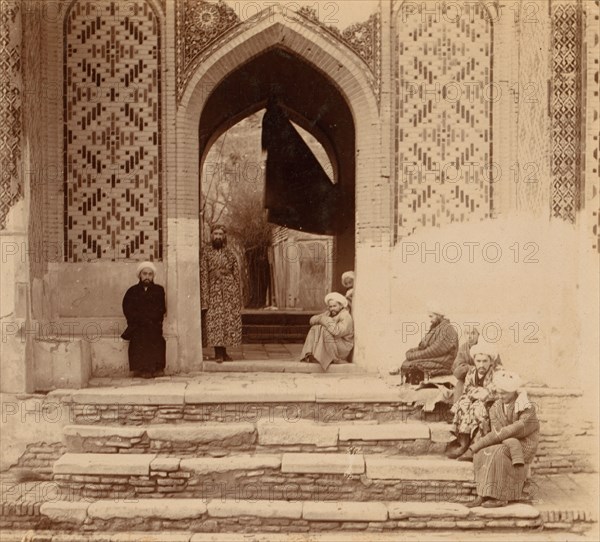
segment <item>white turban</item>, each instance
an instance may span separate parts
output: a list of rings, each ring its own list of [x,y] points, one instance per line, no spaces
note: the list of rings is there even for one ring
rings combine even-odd
[[[340,303],[343,307],[347,307],[348,303],[348,299],[344,296],[341,294],[337,292],[331,292],[333,293],[328,293],[325,297],[325,304],[327,305],[330,300]]]
[[[497,390],[511,393],[517,391],[522,384],[521,379],[517,373],[501,370],[494,374],[493,382]]]
[[[149,268],[150,269],[156,274],[156,268],[153,262],[149,261],[145,261],[140,263],[137,267],[137,269],[136,273],[138,278],[143,269]]]
[[[427,311],[429,314],[433,313],[441,316],[445,316],[446,313],[443,311],[445,310],[440,307],[436,305],[438,304],[431,304],[427,306]]]
[[[354,280],[355,278],[354,271],[347,271],[343,273],[341,277],[342,281],[345,281],[346,278]]]
[[[473,359],[477,354],[489,356],[492,360],[496,360],[499,354],[498,350],[495,344],[487,342],[479,338],[478,343],[470,347],[470,354]]]

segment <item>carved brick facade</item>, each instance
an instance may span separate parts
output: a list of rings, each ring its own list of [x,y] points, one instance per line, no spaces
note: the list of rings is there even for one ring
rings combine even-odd
[[[492,155],[492,66],[493,28],[491,16],[482,5],[472,4],[472,17],[462,17],[453,22],[450,15],[443,17],[435,13],[408,12],[401,8],[396,15],[397,38],[394,63],[395,103],[395,149],[394,240],[409,235],[419,228],[490,217],[493,209],[492,180],[497,173],[491,169]]]
[[[0,3],[0,170],[0,230],[4,229],[9,210],[23,195],[23,187],[21,173],[22,104],[21,47],[21,13],[20,2],[16,0],[8,0]]]
[[[116,260],[129,258],[158,260],[162,258],[162,205],[161,20],[147,0],[136,0],[125,5],[115,0],[79,0],[71,5],[64,22],[64,207],[64,227],[65,259],[72,262],[101,259]]]
[[[575,222],[577,212],[581,206],[581,167],[580,163],[582,90],[581,71],[582,10],[581,2],[554,0],[551,7],[552,11],[552,85],[551,108],[552,174],[551,217],[561,218],[570,222]]]

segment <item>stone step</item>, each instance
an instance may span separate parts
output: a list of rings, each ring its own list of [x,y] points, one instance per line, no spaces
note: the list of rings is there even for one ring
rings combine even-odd
[[[203,455],[228,455],[244,452],[313,452],[317,451],[338,452],[347,452],[350,447],[356,453],[394,455],[418,455],[442,453],[447,443],[453,440],[450,424],[417,422],[397,423],[353,422],[333,422],[329,423],[298,419],[293,412],[289,418],[268,418],[242,422],[223,423],[195,422],[130,426],[100,425],[68,425],[63,430],[63,440],[69,453],[172,453],[181,457]]]
[[[373,533],[384,530],[409,529],[453,530],[460,529],[517,529],[539,528],[543,522],[537,509],[527,504],[513,504],[500,509],[468,508],[459,504],[443,502],[430,503],[389,501],[362,503],[348,501],[332,502],[294,502],[275,500],[218,499],[140,499],[132,501],[99,500],[92,502],[55,501],[42,504],[39,511],[41,519],[53,527],[73,531],[85,525],[86,530],[132,529],[143,532],[154,531],[196,531],[241,532],[246,533],[270,531],[279,533],[360,530]]]
[[[312,363],[304,363],[294,360],[279,360],[268,359],[264,360],[247,360],[218,363],[214,361],[205,361],[201,363],[201,372],[222,372],[245,373],[283,373],[318,374],[323,373],[320,365]],[[365,370],[354,364],[348,363],[346,364],[333,364],[328,369],[328,374],[364,374]]]
[[[356,453],[282,453],[242,454],[223,457],[168,457],[155,454],[86,454],[66,453],[53,466],[53,480],[62,491],[74,500],[93,498],[136,499],[147,497],[226,498],[233,494],[240,498],[306,501],[316,500],[355,501],[407,500],[467,502],[474,497],[474,487],[472,465],[431,456],[425,456],[409,459],[391,456],[386,457]]]
[[[250,411],[255,418],[290,417],[328,421],[375,420],[381,422],[400,422],[408,420],[431,421],[447,421],[449,406],[440,402],[434,411],[423,411],[423,394],[437,394],[438,390],[420,390],[390,385],[378,378],[368,374],[262,374],[250,373],[230,374],[227,379],[218,374],[204,373],[196,378],[179,379],[171,377],[134,385],[97,387],[77,390],[57,390],[48,394],[48,400],[59,401],[74,422],[86,425],[112,423],[126,425],[135,425],[159,423],[176,423],[180,421],[238,421]],[[339,365],[341,371],[346,365]]]
[[[47,530],[35,530],[36,540],[47,542],[234,542],[375,542],[398,542],[399,536],[397,530],[391,528],[389,532],[384,532],[382,528],[374,532],[374,528],[368,526],[362,531],[353,530],[356,526],[343,531],[281,532],[280,528],[268,533],[259,530],[251,534],[242,532],[196,533],[189,531],[161,531],[157,532],[141,531],[116,532],[70,533],[59,533]],[[565,530],[586,527],[579,523],[571,523],[554,526],[544,522],[542,531],[505,528],[485,528],[485,540],[491,542],[506,542],[507,536],[515,535],[511,538],[526,542],[565,542]],[[401,540],[408,542],[419,542],[425,539],[429,542],[445,542],[459,538],[464,542],[480,542],[481,534],[475,522],[467,527],[455,527],[450,529],[422,527],[422,522],[413,522],[418,526],[403,528]],[[0,542],[23,542],[31,539],[31,530],[2,530]],[[598,540],[599,536],[580,535],[570,532],[568,538],[571,542]]]

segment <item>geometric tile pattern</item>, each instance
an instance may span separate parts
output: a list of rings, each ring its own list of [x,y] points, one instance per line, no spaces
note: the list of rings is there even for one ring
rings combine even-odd
[[[200,54],[230,29],[241,24],[240,19],[235,11],[223,2],[210,2],[202,0],[176,0],[176,72],[178,97],[180,99],[188,79],[194,71],[199,59]],[[240,4],[236,4],[239,10]]]
[[[2,1],[0,8],[0,229],[4,229],[6,225],[6,220],[9,210],[23,195],[23,189],[21,175],[21,139],[22,135],[21,80],[21,22],[20,1]]]
[[[471,17],[440,17],[423,11],[407,17],[401,8],[396,21],[397,34],[394,66],[395,98],[395,149],[394,242],[413,233],[419,228],[489,218],[492,212],[492,181],[497,173],[492,168],[492,106],[495,98],[492,75],[493,28],[489,14],[481,4],[471,3]]]
[[[582,91],[581,86],[581,62],[582,12],[580,2],[554,0],[551,5],[552,31],[552,85],[551,108],[552,170],[551,217],[561,218],[571,223],[575,222],[576,214],[581,205],[581,127],[582,123],[581,108]]]
[[[318,18],[318,13],[314,7],[304,6],[297,11],[298,14],[319,25],[321,29],[325,30],[346,45],[360,57],[368,66],[372,76],[369,80],[373,87],[378,100],[380,97],[381,73],[381,18],[380,13],[372,14],[366,21],[352,24],[342,31],[332,25],[327,25],[321,22]]]
[[[158,260],[162,258],[162,155],[161,132],[161,34],[160,19],[147,0],[76,0],[65,15],[64,30],[64,226],[65,260],[71,262],[95,260],[145,259]]]
[[[586,121],[585,184],[587,223],[591,225],[592,248],[600,254],[600,115],[600,0],[596,0],[584,4],[586,23],[586,34],[585,45],[587,49],[585,70],[587,79],[584,117]]]

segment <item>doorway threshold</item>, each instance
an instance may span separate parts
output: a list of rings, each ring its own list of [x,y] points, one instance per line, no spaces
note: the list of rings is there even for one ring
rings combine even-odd
[[[203,361],[201,371],[206,372],[254,373],[279,373],[332,374],[350,374],[365,373],[364,369],[352,363],[336,364],[331,364],[326,373],[323,372],[321,366],[315,363],[304,363],[296,360],[284,359],[265,359],[261,360],[236,360],[228,362],[218,363],[215,361]]]

